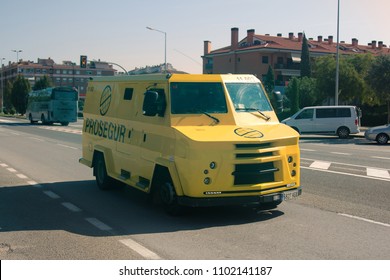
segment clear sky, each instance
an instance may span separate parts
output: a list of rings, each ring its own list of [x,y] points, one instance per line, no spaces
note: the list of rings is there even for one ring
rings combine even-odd
[[[208,40],[212,42],[212,50],[230,45],[230,28],[239,27],[239,40],[246,36],[247,29],[255,29],[256,34],[273,34],[282,33],[285,38],[289,32],[304,32],[308,38],[316,38],[320,34],[325,38],[332,34],[336,41],[337,29],[337,0],[177,0],[20,0],[0,0],[0,58],[5,58],[5,63],[16,60],[16,54],[10,50],[24,50],[19,54],[19,58],[36,62],[38,58],[52,58],[58,64],[65,60],[70,60],[79,63],[79,55],[87,55],[89,60],[98,59],[119,64],[128,70],[149,65],[156,65],[164,62],[164,34],[145,29],[149,26],[167,33],[167,61],[177,69],[191,73],[202,73],[203,41]],[[383,41],[386,45],[390,46],[390,0],[340,0],[340,41],[351,42],[351,38],[357,38],[360,44],[366,44],[372,40]]]

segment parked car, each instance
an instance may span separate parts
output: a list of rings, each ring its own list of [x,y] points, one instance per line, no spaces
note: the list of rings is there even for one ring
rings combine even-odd
[[[379,144],[383,145],[387,143],[389,141],[390,137],[390,125],[382,125],[384,126],[379,126],[373,127],[369,129],[365,132],[365,138],[369,140],[375,141]]]
[[[320,134],[335,134],[342,138],[348,138],[350,134],[355,134],[361,132],[359,131],[361,113],[360,109],[354,106],[315,106],[311,107],[305,107],[290,117],[281,122],[291,127],[301,134],[307,133]]]

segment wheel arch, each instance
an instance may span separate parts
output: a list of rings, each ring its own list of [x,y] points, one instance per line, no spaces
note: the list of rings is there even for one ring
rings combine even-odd
[[[177,171],[174,162],[169,161],[164,159],[161,159],[156,162],[154,169],[151,184],[151,188],[150,192],[157,190],[160,185],[166,182],[170,182],[172,183],[175,190],[177,196],[182,196],[183,192]]]
[[[90,167],[94,168],[98,155],[102,155],[105,162],[106,167],[108,176],[111,176],[113,168],[114,161],[113,159],[111,150],[108,149],[100,146],[95,146],[92,157],[92,166]],[[93,168],[93,174],[95,177],[95,171]]]

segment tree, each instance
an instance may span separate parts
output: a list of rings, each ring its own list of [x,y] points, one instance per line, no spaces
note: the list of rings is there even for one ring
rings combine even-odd
[[[10,113],[14,112],[14,109],[12,103],[12,88],[13,86],[9,79],[7,81],[4,90],[4,104],[5,112]]]
[[[381,102],[387,103],[388,119],[388,123],[390,123],[390,56],[386,55],[381,56],[377,57],[368,73],[368,82],[373,89],[374,89],[376,94]]]
[[[289,98],[291,103],[290,114],[292,115],[297,112],[299,111],[299,78],[295,77],[291,79],[288,86],[288,90],[287,95]]]
[[[339,100],[346,103],[350,103],[361,104],[365,93],[365,83],[363,78],[355,69],[354,65],[348,61],[349,60],[341,56],[339,63],[340,63],[339,80],[339,89],[340,91]],[[334,56],[324,56],[315,60],[315,77],[317,81],[317,87],[320,97],[324,99],[328,98],[330,100],[334,98],[335,92],[335,82],[336,64]]]
[[[271,95],[272,97],[272,93],[274,89],[275,85],[274,72],[271,66],[269,66],[267,73],[264,79],[264,86],[266,90],[270,97]]]
[[[28,94],[31,90],[31,87],[27,79],[25,79],[22,75],[18,75],[14,83],[13,82],[12,93],[12,98],[11,98],[13,106],[14,106],[17,112],[23,115],[26,111]]]
[[[37,81],[33,87],[33,90],[38,90],[47,88],[52,86],[52,81],[47,77],[49,76],[45,75]]]
[[[303,78],[298,79],[299,101],[299,107],[302,108],[309,106],[320,105],[322,101],[323,100],[318,100],[317,91],[317,86],[316,79],[307,77],[303,77]]]
[[[304,33],[302,44],[301,54],[300,71],[300,76],[303,77],[311,77],[311,73],[310,56],[308,44],[305,34]]]

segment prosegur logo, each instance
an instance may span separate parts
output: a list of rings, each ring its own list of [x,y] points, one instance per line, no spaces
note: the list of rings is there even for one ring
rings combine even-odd
[[[100,114],[103,116],[108,112],[110,105],[112,97],[112,90],[110,86],[108,84],[104,89],[101,96],[100,103]]]
[[[239,136],[247,138],[262,138],[263,136],[263,135],[260,131],[249,128],[238,128],[234,130],[234,133]]]

